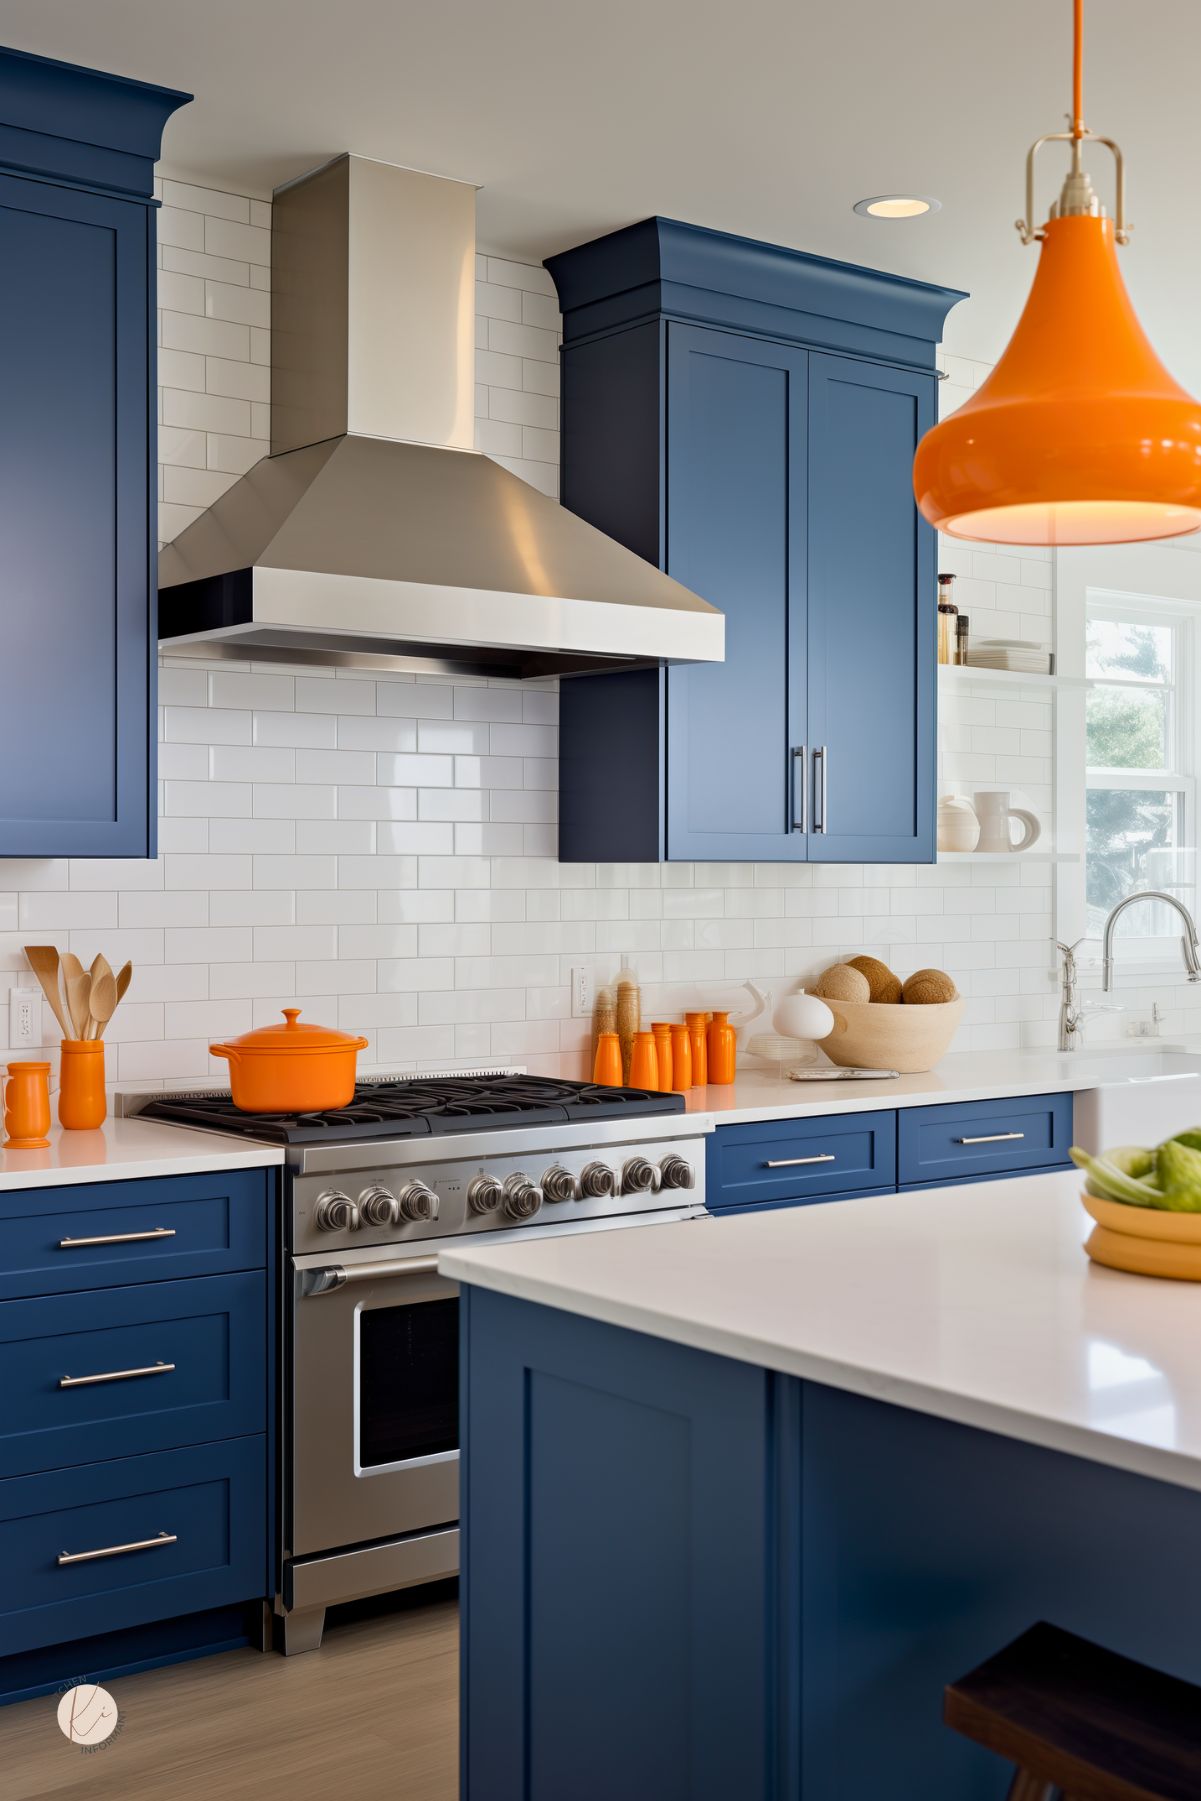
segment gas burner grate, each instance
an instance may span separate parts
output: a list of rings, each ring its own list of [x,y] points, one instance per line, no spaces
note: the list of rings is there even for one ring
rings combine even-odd
[[[685,1111],[684,1095],[635,1089],[618,1089],[545,1077],[510,1075],[373,1080],[356,1084],[354,1100],[345,1108],[318,1113],[256,1114],[238,1111],[228,1094],[170,1095],[152,1099],[140,1110],[141,1117],[291,1145],[384,1138],[405,1138],[520,1125],[545,1125]]]

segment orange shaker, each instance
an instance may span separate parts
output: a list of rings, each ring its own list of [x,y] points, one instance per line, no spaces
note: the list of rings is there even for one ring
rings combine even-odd
[[[736,1047],[736,1034],[728,1019],[728,1012],[714,1011],[708,1028],[707,1039],[708,1079],[711,1084],[724,1085],[732,1084],[735,1077]]]
[[[654,1038],[658,1063],[659,1089],[664,1092],[670,1091],[672,1087],[672,1065],[671,1026],[666,1022],[653,1022],[651,1027]]]
[[[104,1040],[76,1040],[64,1039],[60,1047],[60,1087],[58,1109],[60,1123],[66,1130],[93,1130],[102,1125],[106,1116]]]
[[[678,1092],[685,1092],[692,1084],[692,1062],[690,1036],[686,1025],[673,1023],[670,1029],[672,1065],[672,1088]]]
[[[654,1033],[649,1030],[640,1030],[634,1036],[631,1057],[630,1087],[654,1091],[659,1088],[659,1072]]]
[[[622,1060],[619,1036],[615,1031],[603,1031],[599,1034],[593,1069],[593,1080],[596,1085],[618,1087],[622,1086]]]
[[[692,1057],[692,1086],[705,1087],[708,1081],[707,1064],[707,1017],[705,1012],[686,1012],[686,1021],[688,1028]]]
[[[49,1148],[50,1122],[49,1081],[49,1062],[18,1061],[7,1064],[8,1079],[5,1089],[4,1125],[6,1134],[3,1148],[24,1150]]]

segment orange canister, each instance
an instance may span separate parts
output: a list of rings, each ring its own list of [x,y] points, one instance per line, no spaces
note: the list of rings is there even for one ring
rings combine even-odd
[[[692,1067],[690,1034],[686,1025],[673,1023],[670,1030],[672,1058],[672,1087],[677,1092],[685,1092],[691,1085],[691,1075]]]
[[[4,1108],[5,1148],[23,1150],[48,1148],[50,1123],[49,1082],[49,1062],[15,1061],[7,1065],[8,1077],[4,1093]]]
[[[104,1041],[97,1040],[63,1040],[60,1049],[60,1087],[58,1105],[59,1121],[66,1130],[94,1130],[105,1121],[106,1108]]]
[[[708,1079],[711,1084],[724,1085],[732,1084],[735,1076],[736,1048],[736,1037],[734,1029],[729,1023],[728,1012],[714,1011],[707,1031],[707,1057]]]
[[[670,1091],[672,1087],[672,1061],[671,1028],[668,1022],[654,1022],[651,1029],[654,1037],[658,1063],[659,1087],[662,1092]]]
[[[649,1030],[640,1030],[634,1036],[631,1057],[630,1085],[634,1088],[656,1090],[660,1087],[658,1064],[654,1034]]]
[[[602,1031],[599,1035],[594,1061],[593,1080],[595,1084],[603,1086],[620,1087],[622,1083],[622,1060],[619,1036],[615,1031]]]
[[[707,1015],[703,1012],[689,1012],[685,1015],[691,1051],[691,1086],[706,1087],[708,1080],[707,1065]]]

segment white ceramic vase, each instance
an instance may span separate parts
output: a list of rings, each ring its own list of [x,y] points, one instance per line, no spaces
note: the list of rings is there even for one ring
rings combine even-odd
[[[975,812],[979,822],[979,838],[976,848],[979,852],[1020,852],[1029,849],[1040,837],[1041,827],[1037,817],[1027,809],[1011,806],[1008,791],[977,791],[973,796]],[[1010,827],[1011,820],[1017,820],[1023,829],[1023,834],[1017,842],[1013,840]]]

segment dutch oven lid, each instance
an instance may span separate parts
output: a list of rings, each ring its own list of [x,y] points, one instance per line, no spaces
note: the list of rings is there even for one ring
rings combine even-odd
[[[255,1029],[227,1042],[228,1047],[243,1053],[261,1053],[326,1052],[366,1048],[368,1041],[364,1038],[334,1028],[298,1023],[300,1008],[284,1008],[284,1023]]]

